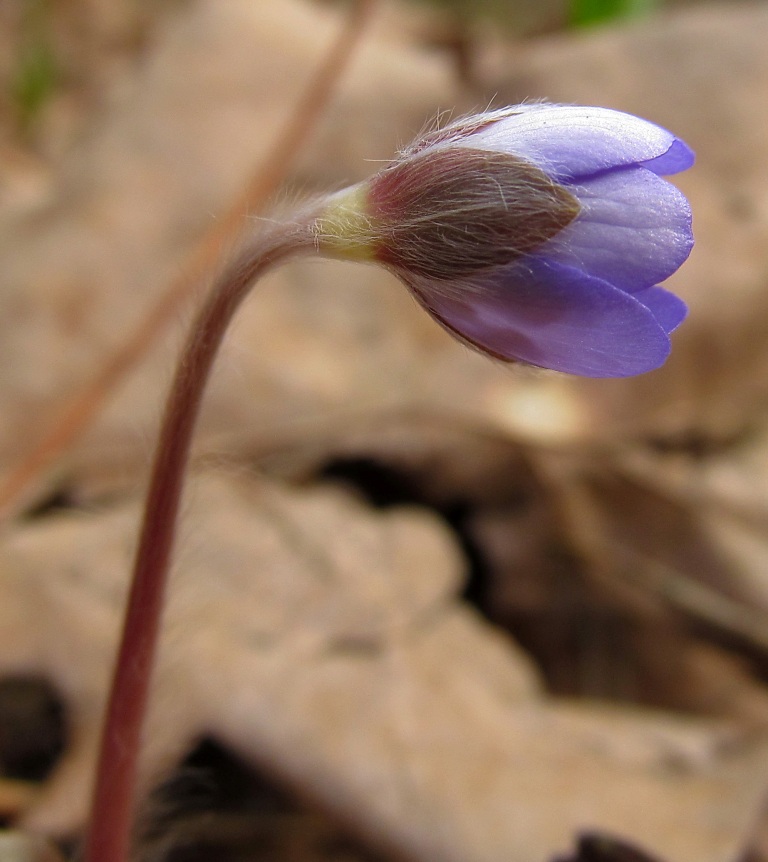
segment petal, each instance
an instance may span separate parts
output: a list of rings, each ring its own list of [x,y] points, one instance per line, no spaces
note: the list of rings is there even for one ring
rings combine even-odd
[[[415,296],[445,328],[479,350],[505,360],[517,360],[538,366],[589,377],[625,377],[652,370],[663,363],[670,351],[669,338],[650,307],[607,283],[570,268],[529,257],[497,271],[482,283],[453,283],[449,292],[443,292],[433,283],[411,284]],[[657,300],[649,294],[650,305]]]
[[[656,286],[633,294],[633,297],[647,307],[667,334],[673,332],[686,318],[688,311],[686,304],[680,298],[666,290]]]
[[[688,169],[694,164],[695,154],[685,142],[676,138],[674,142],[667,152],[655,158],[639,163],[644,167],[658,175],[671,175]]]
[[[647,121],[625,113],[604,108],[549,105],[522,106],[516,113],[506,116],[459,141],[454,144],[502,151],[530,159],[556,180],[567,180],[590,175],[615,167],[644,163],[656,174],[663,169],[682,170],[692,163],[692,152],[669,131]]]
[[[644,168],[632,167],[610,171],[591,178],[570,189],[576,196],[584,209],[575,220],[537,252],[555,262],[576,268],[630,292],[648,288],[667,278],[680,267],[690,253],[693,243],[690,206],[682,193],[675,187]]]

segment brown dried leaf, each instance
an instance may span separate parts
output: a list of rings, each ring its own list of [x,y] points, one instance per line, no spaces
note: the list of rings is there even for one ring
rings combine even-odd
[[[15,831],[0,831],[0,861],[5,862],[63,862],[63,857],[42,837]]]
[[[432,517],[418,510],[369,511],[336,489],[292,491],[238,477],[211,475],[196,479],[190,495],[147,736],[145,776],[170,767],[197,738],[207,734],[293,783],[376,844],[407,853],[411,858],[498,862],[545,858],[568,846],[573,834],[588,825],[632,838],[677,862],[725,862],[741,846],[765,784],[766,746],[721,725],[593,707],[567,706],[541,699],[535,674],[519,652],[456,600],[461,563],[445,532]],[[31,525],[5,537],[0,558],[3,671],[31,670],[51,676],[69,704],[74,730],[74,745],[28,821],[38,827],[69,830],[82,823],[92,765],[94,743],[136,520],[134,505],[99,514],[60,517]]]

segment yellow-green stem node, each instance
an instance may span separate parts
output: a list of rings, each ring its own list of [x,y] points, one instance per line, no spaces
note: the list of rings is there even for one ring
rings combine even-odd
[[[361,183],[333,196],[322,213],[315,222],[315,235],[318,252],[327,256],[346,260],[367,261],[375,261],[378,241],[380,236],[371,218],[369,200],[369,187],[367,183]]]

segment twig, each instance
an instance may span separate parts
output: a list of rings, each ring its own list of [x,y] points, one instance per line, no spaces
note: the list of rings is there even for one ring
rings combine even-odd
[[[763,609],[751,607],[741,601],[733,599],[718,590],[698,581],[673,567],[647,554],[614,544],[611,549],[618,559],[626,564],[623,576],[664,599],[667,603],[690,617],[743,640],[761,651],[768,651],[768,615]]]

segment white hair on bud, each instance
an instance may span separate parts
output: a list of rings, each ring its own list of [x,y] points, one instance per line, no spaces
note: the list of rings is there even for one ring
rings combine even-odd
[[[404,274],[419,274],[438,281],[449,281],[510,262],[540,246],[556,234],[575,218],[580,209],[579,203],[568,190],[553,181],[537,167],[526,161],[504,153],[442,144],[394,163],[371,180],[370,198],[375,227],[380,233],[377,258]]]

